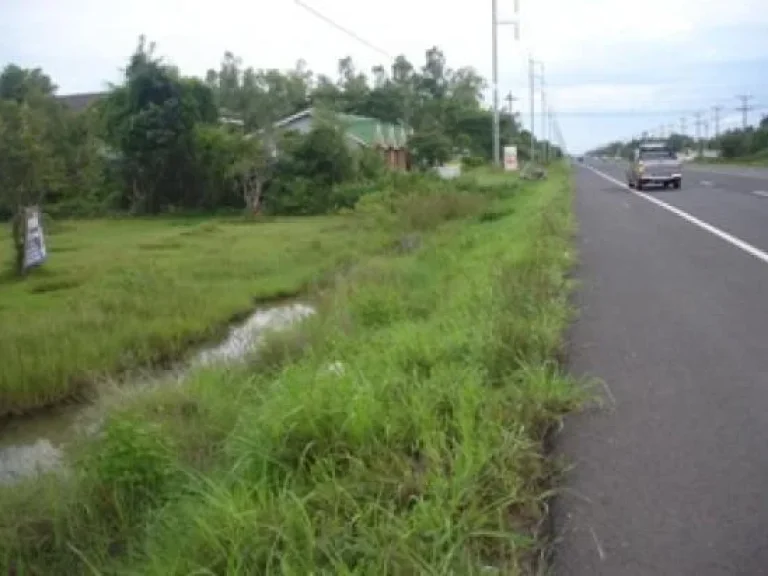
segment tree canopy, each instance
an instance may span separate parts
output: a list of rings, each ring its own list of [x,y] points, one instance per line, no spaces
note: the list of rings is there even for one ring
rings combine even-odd
[[[0,72],[0,218],[11,216],[27,203],[44,203],[47,212],[68,215],[89,214],[115,210],[146,214],[177,210],[260,209],[265,198],[267,209],[307,213],[324,209],[316,198],[333,198],[330,189],[345,182],[369,178],[382,173],[380,161],[372,154],[349,150],[343,139],[325,127],[289,141],[273,133],[274,122],[311,106],[331,113],[364,116],[411,129],[409,147],[416,167],[428,168],[458,157],[491,160],[492,114],[483,103],[484,79],[471,67],[451,68],[439,47],[429,48],[420,66],[400,55],[388,67],[377,65],[368,73],[358,68],[350,56],[339,59],[335,77],[314,73],[303,60],[287,71],[247,66],[234,53],[225,53],[219,66],[199,78],[185,76],[173,65],[156,56],[154,45],[142,37],[127,61],[122,80],[85,111],[70,110],[56,97],[57,87],[41,68],[25,69],[10,63]],[[501,114],[501,145],[518,144],[522,160],[528,157],[529,137],[511,114]],[[276,196],[289,194],[288,189],[295,192],[293,199]],[[279,160],[275,155],[276,146],[281,148]]]

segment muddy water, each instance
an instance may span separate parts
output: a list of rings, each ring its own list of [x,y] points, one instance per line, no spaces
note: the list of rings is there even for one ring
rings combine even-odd
[[[64,405],[32,417],[12,419],[0,426],[0,484],[12,483],[20,479],[44,472],[63,469],[62,465],[66,459],[66,448],[80,435],[91,433],[97,429],[107,403],[97,401],[87,405]],[[257,349],[269,331],[284,329],[313,314],[315,309],[306,304],[294,303],[285,305],[255,310],[243,323],[231,326],[228,335],[222,342],[201,349],[175,369],[156,375],[155,380],[161,382],[182,380],[189,371],[197,367],[238,362]],[[127,386],[146,385],[149,379],[143,378],[122,385]]]

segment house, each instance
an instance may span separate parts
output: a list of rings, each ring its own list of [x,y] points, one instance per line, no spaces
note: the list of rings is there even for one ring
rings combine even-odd
[[[108,92],[96,92],[92,93],[85,93],[56,96],[56,100],[74,112],[80,112],[90,107],[93,103],[107,96]]]
[[[342,126],[351,145],[376,150],[391,169],[400,170],[407,170],[410,165],[410,158],[407,144],[408,138],[412,133],[412,129],[406,126],[392,124],[368,117],[344,114],[337,114],[335,117]],[[308,133],[316,123],[320,114],[315,108],[309,108],[274,123],[274,128],[283,131],[295,131],[301,133]]]

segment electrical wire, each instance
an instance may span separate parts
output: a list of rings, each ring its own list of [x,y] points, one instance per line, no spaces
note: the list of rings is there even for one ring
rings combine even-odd
[[[316,9],[308,5],[301,0],[295,0],[295,3],[299,6],[338,30],[371,49],[385,56],[391,60],[393,59],[392,55],[383,49],[370,42],[356,33],[352,30],[338,23],[320,12]]]

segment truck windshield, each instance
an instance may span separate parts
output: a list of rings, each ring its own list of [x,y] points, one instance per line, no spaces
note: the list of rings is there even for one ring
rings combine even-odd
[[[659,149],[655,150],[641,150],[639,155],[640,159],[674,159],[675,155],[671,150],[663,149]]]

